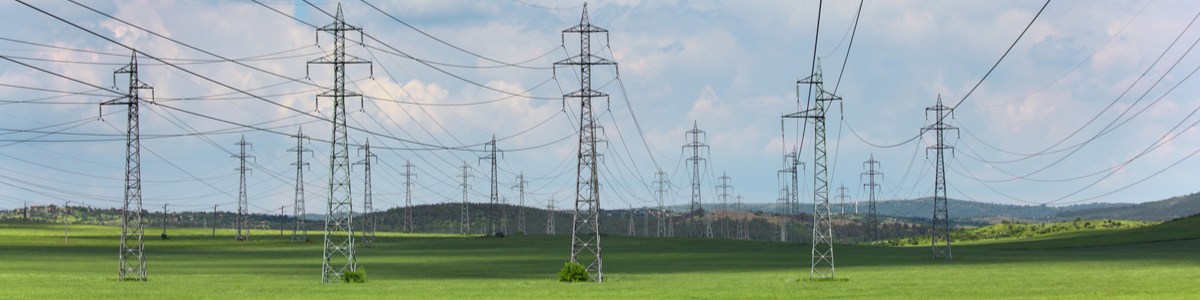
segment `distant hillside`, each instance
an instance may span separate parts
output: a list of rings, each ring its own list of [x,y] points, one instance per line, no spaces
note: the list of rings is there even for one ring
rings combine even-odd
[[[997,223],[1001,220],[1010,219],[1037,221],[1046,221],[1064,219],[1059,214],[1084,210],[1119,208],[1132,206],[1128,204],[1096,203],[1056,207],[1052,206],[1040,206],[997,204],[950,199],[948,203],[951,218],[966,221],[977,221],[987,223]],[[932,213],[932,199],[928,197],[915,199],[878,201],[876,205],[877,212],[881,215],[887,216],[909,218],[929,218]],[[767,212],[776,212],[780,211],[778,204],[764,204],[745,204],[746,210],[755,210]],[[812,204],[801,205],[801,211],[810,215],[813,209]],[[859,203],[858,209],[860,214],[866,214],[866,203]],[[847,203],[845,209],[847,213],[852,213],[854,209],[854,203]],[[836,204],[831,208],[836,211],[840,211],[840,207]],[[1161,219],[1137,219],[1141,220],[1163,220]],[[1116,217],[1096,217],[1099,219]],[[674,207],[679,210],[684,207]]]
[[[1061,219],[1072,219],[1076,218],[1087,219],[1118,219],[1141,220],[1170,220],[1200,213],[1200,193],[1194,193],[1189,195],[1175,197],[1164,200],[1125,206],[1092,208],[1080,210],[1059,212],[1056,216]]]

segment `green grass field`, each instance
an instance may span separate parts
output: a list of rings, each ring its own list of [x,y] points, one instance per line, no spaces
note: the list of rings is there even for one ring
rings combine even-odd
[[[1034,240],[954,247],[954,261],[934,261],[925,247],[884,247],[837,245],[837,277],[846,280],[825,282],[807,281],[809,258],[808,245],[678,238],[666,239],[609,236],[604,238],[606,283],[559,283],[554,276],[568,256],[568,236],[522,236],[502,238],[385,234],[377,247],[360,249],[359,265],[367,271],[367,284],[320,284],[320,243],[290,244],[276,232],[256,231],[251,242],[233,242],[230,232],[221,232],[213,239],[207,229],[172,229],[170,240],[159,240],[157,229],[147,230],[148,282],[117,282],[117,227],[73,225],[69,242],[63,242],[61,225],[37,224],[0,224],[0,299],[183,299],[228,298],[264,299],[369,298],[404,299],[448,298],[461,299],[564,299],[575,293],[584,298],[629,299],[660,298],[952,298],[1071,298],[1086,299],[1109,298],[1195,299],[1200,295],[1200,217],[1141,228],[1069,233]]]

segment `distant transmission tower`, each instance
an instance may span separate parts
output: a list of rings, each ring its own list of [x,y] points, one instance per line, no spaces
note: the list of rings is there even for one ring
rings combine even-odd
[[[798,187],[799,183],[798,178],[799,171],[798,167],[804,164],[798,160],[798,151],[793,151],[783,155],[783,169],[779,170],[780,192],[780,196],[776,203],[782,207],[784,217],[780,224],[780,242],[788,242],[787,231],[791,219],[799,214],[799,191]]]
[[[303,134],[300,128],[296,136],[297,146],[286,151],[297,153],[296,162],[291,164],[296,166],[294,209],[294,220],[291,241],[303,243],[308,241],[307,231],[304,218],[305,212],[304,169],[310,165],[304,161],[304,152],[312,153],[312,151],[304,147],[303,143],[308,137]]]
[[[585,3],[579,24],[562,31],[564,42],[566,34],[578,34],[580,38],[580,51],[578,55],[556,62],[555,65],[579,66],[580,89],[566,94],[563,98],[580,98],[580,126],[578,132],[577,188],[572,233],[572,241],[570,261],[584,265],[594,281],[603,283],[603,262],[599,219],[600,201],[599,171],[597,167],[597,143],[595,118],[593,114],[592,98],[606,98],[607,94],[591,89],[591,70],[593,65],[617,65],[613,61],[591,54],[591,34],[604,34],[607,40],[607,30],[591,24]]]
[[[555,225],[555,200],[551,197],[547,204],[547,214],[546,235],[552,235],[556,234]]]
[[[371,152],[369,144],[369,139],[359,149],[363,154],[363,159],[355,164],[363,165],[364,178],[363,185],[363,211],[361,220],[363,228],[361,232],[362,236],[361,245],[368,248],[373,247],[376,241],[376,230],[377,222],[376,217],[376,212],[373,208],[372,189],[371,162],[373,159],[377,161],[377,156]]]
[[[140,155],[139,107],[141,101],[140,90],[151,90],[153,96],[152,87],[140,81],[138,71],[137,54],[135,50],[131,56],[130,63],[115,71],[114,74],[129,74],[129,87],[124,96],[101,103],[101,106],[110,105],[125,105],[127,109],[127,119],[124,199],[121,214],[121,220],[122,224],[118,257],[119,268],[118,279],[122,281],[129,280],[143,281],[147,280],[146,266],[146,259],[144,255],[144,226],[142,202]],[[24,220],[28,220],[28,205],[26,204]]]
[[[838,193],[836,197],[838,200],[839,211],[838,215],[845,215],[845,203],[849,197],[846,193],[848,192],[848,188],[846,188],[843,184],[837,188]]]
[[[405,179],[405,202],[402,226],[402,230],[409,233],[414,232],[412,209],[413,211],[412,202],[412,179],[417,175],[412,172],[413,165],[406,160],[404,167],[405,171],[402,175]]]
[[[464,161],[462,167],[462,176],[461,174],[462,181],[461,185],[462,189],[462,200],[460,218],[460,234],[470,234],[470,224],[471,222],[470,217],[468,197],[469,184],[468,179],[472,177],[469,173],[470,166]]]
[[[944,119],[952,116],[952,108],[943,105],[939,94],[935,106],[926,108],[927,116],[929,112],[933,112],[936,116],[934,124],[922,128],[922,132],[935,131],[936,141],[934,145],[927,147],[927,150],[934,150],[936,154],[935,178],[931,250],[934,259],[942,258],[947,259],[952,259],[952,251],[947,202],[947,189],[945,177],[944,150],[949,150],[953,151],[953,147],[944,143],[944,132],[950,130],[957,131],[957,127],[947,124]]]
[[[737,223],[737,234],[739,239],[748,240],[750,239],[749,234],[749,218],[745,217],[739,217]],[[739,212],[739,216],[743,210],[743,196],[739,193],[736,197],[736,206],[735,210]]]
[[[486,145],[484,152],[489,154],[479,158],[479,160],[489,160],[490,164],[490,189],[489,208],[492,213],[488,217],[489,226],[488,230],[490,230],[489,234],[494,236],[503,235],[505,230],[497,226],[497,221],[504,217],[501,208],[498,186],[497,160],[498,160],[495,135]]]
[[[239,159],[239,166],[236,170],[240,173],[238,209],[235,221],[235,225],[236,231],[235,240],[240,241],[246,241],[250,239],[250,226],[248,218],[248,202],[246,178],[246,172],[251,170],[246,167],[246,159],[254,157],[246,155],[246,146],[251,144],[246,142],[243,135],[238,143],[235,143],[240,149],[239,155],[232,156]]]
[[[525,187],[528,181],[524,180],[523,171],[516,179],[517,184],[512,187],[517,189],[519,194],[519,201],[517,221],[516,229],[518,233],[522,234],[526,234],[525,206]]]
[[[635,223],[636,218],[635,217],[634,209],[631,204],[629,207],[629,220],[627,236],[635,236],[636,234],[636,227]]]
[[[665,208],[665,200],[667,187],[670,183],[667,179],[667,174],[660,169],[655,174],[657,179],[654,181],[658,208],[657,213],[657,220],[656,237],[667,237],[671,236],[667,230],[668,224],[667,212]]]
[[[318,40],[321,32],[328,32],[334,36],[334,45],[331,54],[308,62],[308,64],[331,64],[334,68],[334,87],[316,96],[333,98],[332,130],[330,160],[329,195],[324,234],[322,268],[322,281],[326,283],[339,281],[344,272],[357,270],[356,254],[354,246],[352,197],[348,139],[347,135],[345,97],[362,97],[358,93],[346,90],[346,64],[367,64],[371,62],[346,54],[346,33],[356,31],[361,34],[361,28],[349,25],[345,22],[340,3],[337,10],[334,22],[317,29]]]
[[[796,118],[805,119],[813,123],[814,137],[814,207],[813,240],[812,244],[810,278],[834,278],[835,272],[832,224],[830,217],[829,192],[826,150],[826,118],[827,106],[833,101],[840,101],[842,98],[829,92],[824,89],[819,61],[814,67],[814,73],[808,78],[798,81],[797,84],[805,84],[810,85],[815,106],[803,111],[785,115],[782,118]]]
[[[722,205],[722,208],[727,211],[729,210],[728,203],[729,205],[729,199],[732,195],[729,190],[733,188],[733,186],[729,184],[731,177],[727,176],[724,171],[718,179],[720,183],[716,186],[719,191],[718,196]],[[722,224],[721,229],[722,237],[729,238],[734,236],[729,232],[728,224]]]
[[[865,161],[864,165],[869,169],[859,175],[868,177],[867,183],[863,184],[864,188],[869,190],[867,213],[867,220],[869,239],[872,241],[879,241],[879,236],[880,226],[876,209],[876,193],[880,188],[880,184],[876,182],[876,177],[882,178],[883,174],[876,169],[881,163],[874,159],[872,154],[869,160]]]
[[[700,162],[706,159],[700,155],[700,149],[708,149],[708,145],[701,140],[706,140],[706,135],[704,131],[698,129],[698,122],[694,122],[694,128],[685,133],[688,141],[682,148],[691,148],[693,154],[685,160],[692,162],[692,182],[691,203],[690,207],[691,213],[703,219],[705,223],[705,228],[703,234],[704,237],[713,237],[711,225],[711,220],[705,217],[705,212],[702,205],[701,192],[701,185]],[[696,230],[693,235],[698,237],[701,233]]]

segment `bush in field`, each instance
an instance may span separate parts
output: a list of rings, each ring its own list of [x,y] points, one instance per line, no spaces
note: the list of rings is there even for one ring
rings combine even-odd
[[[590,281],[591,279],[584,266],[575,262],[565,262],[563,268],[558,273],[559,281],[568,282],[583,282]]]

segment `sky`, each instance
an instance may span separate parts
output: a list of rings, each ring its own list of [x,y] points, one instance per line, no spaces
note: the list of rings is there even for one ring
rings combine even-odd
[[[945,175],[950,198],[1015,205],[1066,205],[1097,202],[1138,203],[1197,193],[1200,108],[1200,84],[1190,77],[1200,66],[1192,50],[1200,39],[1196,1],[1051,1],[1039,15],[1045,1],[866,1],[800,1],[615,1],[593,1],[586,6],[592,23],[609,31],[593,37],[592,53],[618,64],[593,67],[592,87],[611,96],[592,103],[600,130],[601,207],[608,209],[655,206],[655,171],[665,171],[670,182],[665,205],[688,205],[693,181],[685,132],[694,127],[706,132],[699,175],[704,207],[721,207],[718,177],[728,175],[731,192],[749,203],[774,203],[779,196],[783,152],[798,149],[803,160],[801,203],[813,201],[813,126],[780,117],[809,107],[809,85],[796,85],[820,64],[825,89],[843,98],[829,106],[826,122],[831,199],[843,185],[851,202],[867,199],[863,162],[874,156],[883,175],[878,200],[928,198],[934,191],[934,136],[920,130],[937,119],[925,110],[939,99],[956,110],[946,121],[960,130],[946,133]],[[246,184],[251,213],[292,213],[296,194],[296,132],[303,130],[304,207],[308,213],[324,213],[328,189],[332,101],[314,96],[333,84],[333,66],[306,63],[332,53],[332,36],[312,28],[332,23],[338,2],[244,1],[33,1],[0,3],[0,58],[0,204],[0,208],[64,203],[117,208],[123,199],[125,106],[99,106],[127,91],[128,75],[114,75],[137,49],[140,81],[154,87],[140,111],[143,206],[151,210],[234,210],[239,193],[238,140],[249,142]],[[507,203],[520,204],[516,176],[524,174],[526,206],[570,208],[574,199],[580,102],[561,95],[579,88],[579,70],[553,64],[579,52],[579,37],[560,32],[581,22],[582,1],[376,1],[342,2],[346,22],[364,31],[348,34],[347,54],[372,62],[347,66],[347,87],[367,97],[346,100],[352,161],[363,161],[362,144],[371,144],[372,192],[376,210],[402,206],[409,191],[414,205],[463,201],[463,164],[467,165],[468,202],[489,202],[491,169],[483,146],[495,136],[500,153],[496,189]],[[361,208],[364,168],[355,164],[352,183],[356,210]],[[412,164],[412,191],[405,190],[405,164]]]

